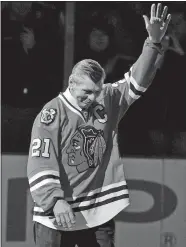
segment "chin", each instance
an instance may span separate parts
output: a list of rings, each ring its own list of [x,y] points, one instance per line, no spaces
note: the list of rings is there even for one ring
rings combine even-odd
[[[83,103],[82,106],[84,108],[88,108],[92,103],[92,102],[88,103]]]

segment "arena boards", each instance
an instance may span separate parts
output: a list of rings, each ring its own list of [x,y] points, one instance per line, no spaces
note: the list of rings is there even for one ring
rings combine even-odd
[[[124,211],[119,214],[116,218],[116,247],[123,247],[123,244],[132,247],[185,247],[186,218],[185,210],[186,206],[186,196],[185,198],[186,185],[185,181],[186,175],[186,160],[176,159],[153,159],[131,158],[124,158],[125,172],[129,187],[131,205]],[[32,228],[32,217],[31,213],[33,204],[28,188],[28,184],[26,176],[26,171],[27,155],[2,155],[1,164],[2,162],[2,196],[1,200],[2,212],[2,231],[1,235],[3,247],[33,247]]]

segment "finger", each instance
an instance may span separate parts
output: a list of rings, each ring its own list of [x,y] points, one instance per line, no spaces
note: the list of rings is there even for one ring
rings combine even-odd
[[[57,225],[61,226],[62,225],[61,220],[59,216],[55,216],[56,221]]]
[[[65,221],[66,223],[68,228],[72,228],[72,224],[68,213],[64,214]]]
[[[23,33],[19,36],[26,39],[27,39],[31,36],[30,35]]]
[[[67,228],[67,225],[66,220],[63,213],[62,215],[61,213],[60,217],[61,225],[65,228]]]
[[[72,211],[70,212],[69,213],[69,217],[72,224],[75,224],[75,217]]]
[[[20,40],[25,43],[26,41],[27,43],[27,39],[25,37],[21,37]]]
[[[145,15],[143,15],[143,16],[145,23],[146,28],[150,25],[150,21],[148,17]]]
[[[161,3],[158,3],[157,7],[156,16],[158,18],[162,17],[161,16],[161,11],[162,7]]]
[[[28,54],[28,51],[27,46],[26,48],[23,44],[23,48],[26,54]]]
[[[29,36],[30,35],[23,33],[25,34],[21,34],[22,37],[28,38]]]
[[[155,8],[156,8],[155,4],[152,4],[151,7],[151,19],[155,17]]]
[[[24,30],[26,34],[32,33],[33,35],[33,30],[31,28],[27,28],[23,26],[23,30]]]
[[[30,32],[30,29],[24,26],[23,25],[23,30],[27,32]]]
[[[30,43],[28,40],[29,39],[22,38],[21,41],[26,45]]]
[[[163,10],[163,12],[161,16],[162,21],[164,21],[166,17],[168,9],[168,7],[166,5]]]
[[[164,29],[167,30],[169,23],[171,19],[171,14],[168,14],[167,18],[165,22]]]
[[[19,35],[22,36],[26,36],[28,34],[24,32],[23,32]]]

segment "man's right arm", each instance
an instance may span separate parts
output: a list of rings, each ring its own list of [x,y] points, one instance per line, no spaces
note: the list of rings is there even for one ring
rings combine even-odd
[[[47,105],[36,118],[33,126],[28,161],[27,170],[27,174],[29,182],[31,195],[38,209],[43,211],[46,215],[50,215],[51,213],[55,215],[57,224],[66,227],[68,221],[70,221],[69,217],[73,214],[70,206],[64,199],[64,192],[62,189],[60,181],[60,172],[58,160],[60,150],[58,145],[59,141],[58,139],[60,126],[60,114],[57,105],[53,103],[52,105]],[[66,213],[68,216],[70,213],[70,216],[66,217]]]

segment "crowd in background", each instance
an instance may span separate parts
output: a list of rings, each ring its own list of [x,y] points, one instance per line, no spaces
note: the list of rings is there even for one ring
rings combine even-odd
[[[61,90],[61,81],[63,66],[63,54],[64,48],[62,31],[63,31],[62,25],[65,20],[61,20],[61,25],[59,25],[60,19],[60,15],[62,13],[62,7],[60,4],[60,9],[51,4],[36,2],[10,2],[1,9],[2,25],[2,37],[1,41],[2,47],[2,98],[3,102],[15,107],[24,108],[41,106],[43,103],[56,95],[57,91]],[[10,87],[12,91],[10,98]],[[51,86],[55,83],[55,87]]]
[[[1,8],[2,32],[1,36],[2,58],[2,147],[2,152],[28,152],[31,128],[35,117],[45,103],[57,95],[63,89],[64,45],[65,11],[65,2],[1,2]],[[163,42],[163,46],[166,51],[164,56],[157,61],[158,71],[151,86],[142,98],[133,105],[121,122],[119,128],[119,143],[121,155],[164,156],[174,156],[181,157],[186,156],[186,82],[185,67],[186,61],[186,2],[167,2],[172,16],[172,21]],[[142,15],[149,13],[151,2],[75,2],[74,64],[83,58],[91,58],[96,60],[104,67],[107,76],[105,83],[113,82],[122,78],[125,71],[129,69],[141,53],[144,41],[147,36]]]

